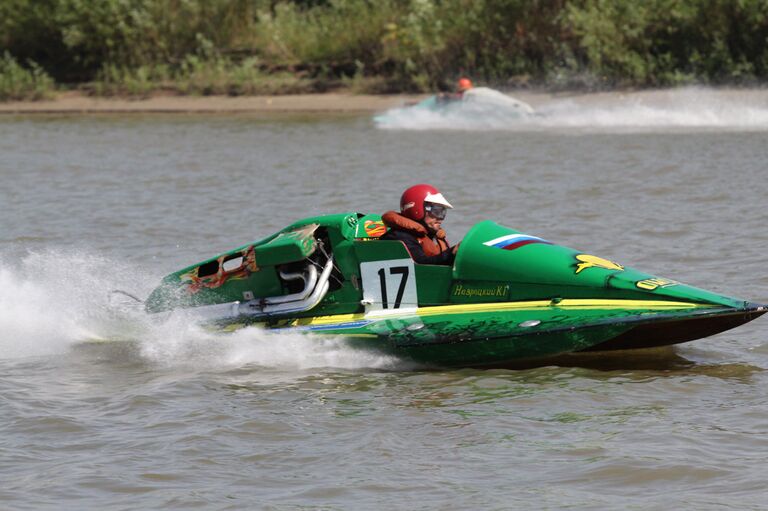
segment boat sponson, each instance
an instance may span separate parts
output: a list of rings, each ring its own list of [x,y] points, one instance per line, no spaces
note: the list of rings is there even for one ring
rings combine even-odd
[[[768,311],[765,305],[750,304],[742,310],[711,311],[707,314],[696,316],[663,320],[640,324],[614,338],[581,351],[600,351],[638,349],[666,346],[683,343],[711,336],[737,327],[759,317]]]
[[[466,329],[460,337],[454,335],[438,336],[428,340],[400,335],[389,340],[394,341],[390,347],[391,353],[420,362],[446,366],[498,367],[508,363],[525,360],[544,359],[571,352],[580,352],[637,349],[665,346],[682,343],[714,335],[738,326],[758,317],[766,312],[764,308],[738,311],[725,308],[691,310],[681,317],[679,313],[630,316],[618,320],[610,319],[577,325],[561,326],[539,331],[526,331],[519,329],[497,336],[483,336],[480,330]]]
[[[621,301],[569,301],[551,305],[541,302],[498,304],[481,305],[421,308],[412,311],[385,315],[352,315],[343,320],[332,316],[321,318],[307,318],[282,324],[283,328],[302,329],[318,334],[343,335],[357,346],[382,350],[420,362],[446,366],[457,365],[467,366],[494,365],[517,359],[544,358],[570,352],[611,349],[632,349],[680,343],[721,332],[755,318],[764,313],[766,307],[755,304],[746,304],[741,308],[666,302],[649,302],[645,308],[638,302],[627,302],[624,308]],[[645,336],[642,332],[651,332],[654,336]],[[632,332],[641,332],[636,337]]]

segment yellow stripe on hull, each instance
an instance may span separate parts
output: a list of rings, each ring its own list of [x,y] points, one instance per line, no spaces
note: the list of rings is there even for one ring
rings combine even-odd
[[[669,310],[680,309],[709,308],[715,306],[688,302],[605,299],[564,299],[558,302],[546,300],[515,302],[503,302],[472,304],[463,304],[422,307],[414,309],[393,310],[388,315],[386,310],[366,313],[345,314],[302,318],[287,322],[286,326],[311,326],[337,323],[341,324],[366,319],[378,319],[395,318],[399,316],[423,316],[444,315],[522,310],[534,310],[546,308],[591,310],[602,309],[642,309]]]

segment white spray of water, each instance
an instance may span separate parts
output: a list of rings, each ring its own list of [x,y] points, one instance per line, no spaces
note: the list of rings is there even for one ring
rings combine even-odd
[[[416,108],[397,108],[377,117],[377,126],[388,129],[423,130],[432,129],[455,130],[496,130],[523,131],[571,130],[599,132],[604,131],[629,133],[664,130],[677,131],[702,130],[744,130],[759,131],[768,130],[768,91],[761,90],[743,91],[724,91],[700,88],[682,88],[678,89],[621,94],[613,93],[573,96],[568,98],[540,97],[536,101],[530,100],[536,111],[534,116],[521,116],[503,109],[462,108],[434,111]]]
[[[83,254],[58,255],[50,253],[33,253],[11,265],[0,259],[0,356],[6,358],[63,353],[75,342],[97,337],[95,317],[99,313],[107,292],[104,282],[97,276],[104,264],[103,259]]]
[[[250,327],[231,333],[217,333],[205,329],[185,315],[147,315],[140,304],[118,299],[118,309],[109,294],[115,289],[122,289],[142,297],[146,296],[159,279],[132,265],[85,253],[63,253],[51,251],[42,253],[31,253],[11,264],[7,262],[9,258],[0,256],[0,358],[17,358],[63,354],[76,345],[93,342],[129,342],[138,345],[138,353],[147,363],[163,367],[201,369],[230,369],[248,365],[255,365],[289,371],[326,367],[350,369],[404,367],[398,359],[378,353],[354,349],[346,345],[343,339],[303,335],[299,333],[271,333],[256,327]]]
[[[141,354],[153,363],[167,367],[187,367],[195,369],[229,369],[252,365],[288,371],[298,371],[316,368],[331,368],[352,369],[367,368],[388,369],[406,367],[402,360],[376,352],[352,349],[341,339],[286,332],[272,333],[257,327],[247,327],[228,334],[211,332],[193,323],[181,322],[180,317],[173,317],[153,327],[141,345]]]

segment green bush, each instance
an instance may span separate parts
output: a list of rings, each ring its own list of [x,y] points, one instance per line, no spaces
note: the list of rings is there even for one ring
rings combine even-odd
[[[610,85],[672,85],[689,82],[740,83],[768,78],[768,3],[763,0],[649,0],[642,2],[630,0],[584,0],[579,2],[569,2],[566,7],[564,19],[570,31],[577,37],[575,46],[581,69],[588,69]]]
[[[398,14],[394,3],[386,0],[371,3],[359,0],[331,0],[326,4],[304,10],[296,3],[280,2],[272,9],[260,11],[250,39],[252,49],[273,65],[286,67],[307,66],[339,67],[343,72],[354,72],[354,61],[370,62],[372,66],[380,55],[381,39],[386,22]]]
[[[167,65],[143,66],[136,68],[120,67],[109,65],[101,69],[95,81],[85,89],[91,93],[100,96],[123,96],[139,98],[149,97],[153,92],[161,91],[191,95],[232,95],[285,94],[315,91],[313,83],[292,73],[263,73],[257,64],[257,59],[249,58],[237,64],[226,58],[203,58],[190,54],[178,67],[172,70]]]
[[[22,66],[6,51],[0,59],[0,100],[4,101],[11,100],[33,100],[44,99],[52,96],[54,89],[53,80],[35,63],[29,60],[27,69]]]

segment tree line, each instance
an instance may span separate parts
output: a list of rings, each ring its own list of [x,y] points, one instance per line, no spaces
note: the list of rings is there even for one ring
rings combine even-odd
[[[57,87],[76,87],[95,94],[146,94],[163,89],[185,94],[242,94],[312,92],[341,86],[362,92],[414,92],[447,88],[461,74],[498,87],[588,88],[653,87],[695,83],[755,85],[768,76],[768,0],[172,0],[3,0],[0,4],[0,99],[43,96]]]

